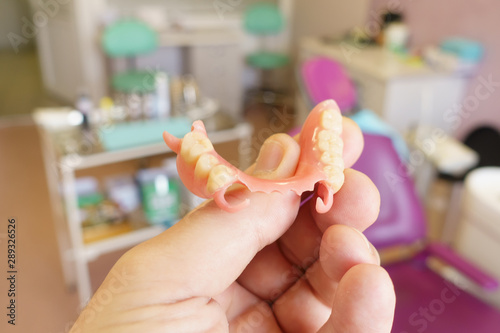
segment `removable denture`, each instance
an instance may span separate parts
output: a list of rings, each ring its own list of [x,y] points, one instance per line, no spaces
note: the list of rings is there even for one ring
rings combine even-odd
[[[177,155],[177,166],[180,178],[186,187],[197,196],[204,198],[213,198],[219,207],[229,212],[235,212],[249,204],[247,200],[235,206],[230,205],[224,197],[225,193],[230,186],[237,183],[245,186],[252,192],[262,192],[267,193],[276,192],[285,193],[292,191],[300,196],[303,192],[316,190],[317,197],[316,208],[317,212],[324,213],[331,208],[333,201],[333,196],[340,188],[344,182],[343,142],[341,137],[342,127],[342,117],[336,103],[332,100],[327,100],[319,104],[311,111],[300,132],[299,143],[301,151],[295,175],[286,179],[274,180],[256,178],[234,167],[217,153],[207,136],[205,128],[201,121],[195,121],[190,132],[180,139],[166,132],[163,135],[165,142]]]

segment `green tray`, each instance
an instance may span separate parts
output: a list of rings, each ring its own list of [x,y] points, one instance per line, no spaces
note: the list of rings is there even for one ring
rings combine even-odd
[[[163,141],[162,134],[166,131],[180,138],[190,131],[191,127],[191,120],[186,117],[174,117],[163,120],[149,120],[126,123],[122,123],[114,125],[108,129],[99,132],[100,139],[103,146],[106,150],[117,150],[141,146],[158,143]]]

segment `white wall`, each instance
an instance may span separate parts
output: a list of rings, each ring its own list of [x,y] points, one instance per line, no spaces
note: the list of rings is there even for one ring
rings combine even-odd
[[[305,36],[333,36],[343,34],[353,27],[362,26],[365,22],[371,2],[371,0],[351,0],[347,1],[331,0],[294,0],[293,16],[292,27],[292,37],[295,43],[301,38]]]
[[[12,50],[12,47],[8,38],[8,34],[12,32],[16,34],[21,35],[21,31],[23,23],[21,20],[23,16],[30,18],[30,12],[28,2],[28,0],[0,0],[0,50],[4,50],[8,49]]]

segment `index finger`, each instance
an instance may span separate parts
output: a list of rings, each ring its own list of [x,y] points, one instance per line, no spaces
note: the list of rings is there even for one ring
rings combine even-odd
[[[270,193],[250,192],[245,188],[239,188],[226,193],[227,200],[232,203],[249,200],[250,204],[237,212],[230,213],[219,208],[213,200],[208,200],[201,206],[190,213],[174,226],[158,236],[137,246],[122,257],[121,262],[133,271],[141,280],[134,287],[139,289],[150,298],[157,302],[173,302],[196,296],[213,297],[224,291],[230,284],[234,282],[258,251],[282,235],[294,221],[298,211],[300,197],[291,191],[284,194],[277,192]],[[288,135],[278,134],[268,139],[262,149],[260,153],[268,157],[270,152],[276,153],[277,148],[282,147],[281,159],[266,178],[271,179],[283,179],[293,175],[298,161],[300,149],[297,143]]]

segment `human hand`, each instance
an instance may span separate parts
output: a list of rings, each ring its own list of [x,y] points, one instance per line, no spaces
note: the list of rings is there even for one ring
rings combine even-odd
[[[335,196],[332,209],[324,214],[315,213],[314,204],[308,203],[299,208],[300,198],[292,193],[250,193],[244,188],[234,189],[226,195],[229,202],[239,202],[248,198],[251,205],[235,213],[228,213],[219,208],[210,200],[191,212],[177,224],[160,235],[131,249],[117,262],[78,319],[70,332],[320,332],[390,332],[394,312],[395,298],[392,283],[384,269],[380,267],[378,253],[360,232],[374,222],[378,214],[380,200],[377,189],[367,177],[357,171],[345,169],[345,184]],[[276,134],[266,141],[254,166],[247,171],[260,178],[281,179],[294,175],[300,150],[295,140],[284,134]],[[344,158],[346,167],[351,166],[359,156],[363,146],[361,132],[351,120],[343,119]]]

